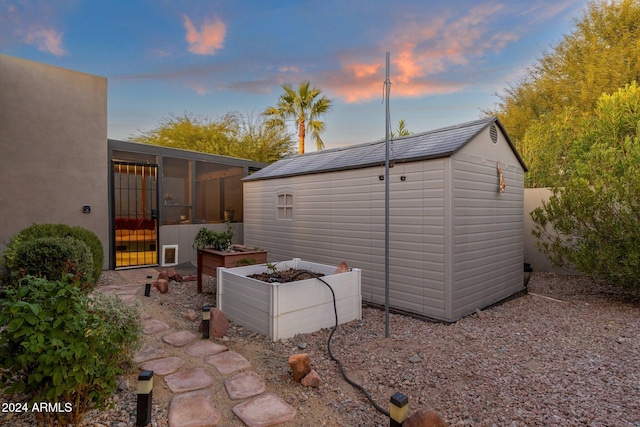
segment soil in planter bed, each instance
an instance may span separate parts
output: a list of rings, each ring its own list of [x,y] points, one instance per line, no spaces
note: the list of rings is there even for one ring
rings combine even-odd
[[[303,280],[325,276],[321,273],[315,273],[307,270],[295,269],[289,269],[284,271],[268,272],[249,275],[248,277],[268,283],[283,283]]]

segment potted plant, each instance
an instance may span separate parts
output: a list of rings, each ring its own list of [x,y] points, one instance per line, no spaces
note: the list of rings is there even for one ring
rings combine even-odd
[[[226,222],[226,227],[224,232],[217,232],[204,227],[199,230],[194,239],[193,248],[197,250],[208,248],[223,252],[228,250],[231,244],[234,232],[230,222]]]

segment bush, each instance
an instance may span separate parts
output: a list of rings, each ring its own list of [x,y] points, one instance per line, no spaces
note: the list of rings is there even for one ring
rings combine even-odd
[[[46,278],[50,280],[60,280],[70,274],[72,281],[77,281],[82,288],[86,290],[93,287],[92,277],[93,265],[93,259],[88,247],[85,243],[72,237],[43,237],[22,241],[15,250],[16,258],[12,273],[14,279],[25,275],[29,275]]]
[[[68,281],[50,281],[26,275],[21,281],[20,286],[6,289],[4,298],[0,303],[0,324],[7,325],[0,329],[0,383],[3,394],[11,394],[21,399],[27,397],[30,407],[37,402],[58,402],[64,407],[69,407],[71,412],[41,413],[38,420],[41,424],[53,425],[55,417],[61,425],[81,423],[83,415],[93,402],[100,410],[116,388],[116,376],[125,373],[123,369],[131,352],[136,346],[140,335],[139,310],[101,296],[93,300],[76,285]]]
[[[577,142],[588,149],[566,181],[563,188],[556,188],[548,202],[530,213],[535,223],[534,235],[539,239],[538,246],[555,265],[571,265],[594,280],[617,286],[626,291],[640,292],[640,88],[634,83],[611,95],[603,95],[599,100],[596,115],[587,123]]]
[[[72,237],[82,241],[86,244],[91,252],[93,260],[93,268],[90,272],[90,283],[96,283],[100,276],[104,259],[104,254],[102,244],[98,237],[92,232],[82,227],[76,226],[72,227],[64,224],[33,224],[13,236],[8,243],[3,255],[5,267],[10,271],[15,271],[16,259],[16,249],[22,242],[36,238],[49,237]]]
[[[197,250],[207,248],[212,248],[218,251],[227,251],[233,238],[234,232],[233,226],[227,220],[226,224],[225,231],[221,232],[217,232],[203,227],[199,230],[194,239],[193,248]]]

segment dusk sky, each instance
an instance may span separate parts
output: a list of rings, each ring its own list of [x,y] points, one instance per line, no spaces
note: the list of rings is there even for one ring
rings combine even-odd
[[[0,53],[88,73],[108,78],[108,138],[124,139],[154,127],[164,117],[186,113],[213,119],[232,111],[256,115],[277,102],[283,84],[309,80],[333,100],[334,107],[324,119],[328,127],[323,137],[327,148],[372,141],[384,137],[383,83],[385,79],[385,52],[391,52],[391,88],[390,105],[392,128],[403,118],[412,132],[420,132],[477,119],[500,100],[495,95],[519,80],[538,58],[574,29],[575,20],[582,17],[587,0],[522,0],[518,1],[450,0],[381,0],[267,1],[234,0],[216,1],[121,0],[0,0]],[[315,150],[314,143],[307,142],[307,151]]]

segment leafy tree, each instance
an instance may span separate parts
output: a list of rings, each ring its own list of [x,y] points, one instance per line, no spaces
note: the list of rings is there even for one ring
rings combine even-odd
[[[555,187],[550,200],[531,213],[535,225],[534,234],[538,239],[538,247],[556,265],[572,265],[589,277],[636,292],[640,291],[640,188],[640,89],[635,82],[611,95],[603,95],[597,102],[596,114],[584,121],[576,140],[580,157],[570,172],[562,187]]]
[[[283,129],[277,129],[266,126],[266,119],[247,116],[233,112],[216,119],[198,117],[186,113],[181,116],[170,115],[170,117],[162,119],[159,125],[153,129],[131,137],[132,141],[143,143],[197,151],[201,152],[249,159],[264,162],[272,162],[292,153],[293,147],[292,136]]]
[[[399,121],[397,130],[395,132],[391,131],[390,137],[393,138],[411,135],[413,132],[410,131],[406,126],[404,119],[400,119]]]
[[[576,21],[575,28],[554,47],[547,51],[518,84],[511,85],[499,96],[500,100],[496,109],[485,113],[498,116],[522,155],[530,171],[527,178],[526,186],[560,184],[566,175],[562,175],[557,172],[571,168],[576,159],[573,143],[576,126],[580,127],[585,116],[592,114],[601,93],[611,93],[624,85],[640,79],[640,0],[610,0],[606,1],[591,1],[581,19]],[[546,158],[543,162],[539,158],[542,155]],[[560,143],[557,138],[564,139]]]
[[[287,120],[293,120],[297,124],[299,143],[299,154],[303,154],[305,150],[305,139],[307,132],[311,131],[311,136],[316,142],[317,149],[320,150],[325,147],[320,135],[326,128],[326,124],[318,119],[331,109],[332,101],[324,96],[321,96],[322,91],[316,87],[310,88],[310,81],[302,81],[296,91],[290,84],[284,84],[282,88],[284,92],[280,97],[276,107],[268,107],[262,114],[268,118],[267,124],[270,128],[285,129]]]

